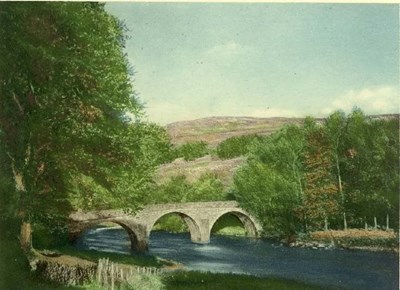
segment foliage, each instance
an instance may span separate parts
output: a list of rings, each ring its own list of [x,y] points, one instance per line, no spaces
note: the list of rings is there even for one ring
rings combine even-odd
[[[187,161],[194,160],[200,157],[202,157],[210,153],[209,152],[209,151],[207,143],[203,141],[196,141],[194,142],[188,142],[180,146],[178,146],[175,150],[175,158],[179,158],[182,157]]]
[[[386,225],[388,219],[392,228],[397,228],[399,209],[399,118],[387,118],[367,117],[359,109],[355,109],[347,117],[342,111],[335,112],[322,122],[317,121],[310,117],[306,118],[302,127],[288,126],[269,136],[255,140],[249,148],[250,152],[247,164],[236,173],[234,179],[234,195],[244,208],[256,215],[270,234],[288,235],[324,228],[346,228],[347,223],[353,227],[364,227],[365,222],[371,223],[376,216],[378,223]]]
[[[187,202],[208,201],[217,201],[226,199],[226,194],[222,182],[213,174],[205,173],[196,181],[193,184],[186,180],[186,176],[182,175],[172,177],[171,180],[164,184],[154,186],[149,199],[147,203]]]
[[[154,226],[152,230],[161,230],[173,233],[187,232],[189,231],[187,226],[183,219],[178,215],[173,213],[164,216],[157,221]]]
[[[21,252],[17,237],[19,230],[19,219],[0,217],[0,278],[0,289],[23,289],[38,290],[71,289],[79,289],[76,287],[68,287],[45,281],[40,280],[29,268],[28,262],[25,255]]]
[[[172,148],[164,129],[152,124],[140,123],[141,106],[134,93],[127,60],[122,50],[124,43],[124,26],[115,18],[104,11],[104,4],[55,2],[37,3],[0,3],[0,108],[0,167],[2,214],[16,215],[25,220],[35,220],[37,226],[48,218],[66,214],[74,208],[97,209],[123,206],[137,208],[144,201],[143,193],[147,193],[155,166],[165,161]]]
[[[65,246],[68,242],[68,234],[67,221],[65,216],[44,214],[37,217],[32,225],[33,231],[33,239],[32,237],[33,247],[38,249],[53,248],[61,246]]]
[[[398,212],[399,196],[398,191],[400,187],[399,170],[399,118],[393,118],[388,120],[370,119],[359,110],[355,110],[349,117],[348,133],[345,142],[346,148],[344,151],[348,161],[343,164],[344,180],[347,185],[347,206],[352,214],[353,221],[361,226],[363,222],[368,222],[376,215],[381,221],[388,213],[393,226],[393,227],[398,228]]]
[[[264,164],[253,161],[236,173],[234,181],[235,183],[235,197],[242,207],[255,214],[263,225],[264,233],[269,236],[289,235],[296,232],[297,218],[295,214],[295,210],[297,206],[297,199],[295,193],[295,184]]]
[[[234,177],[235,191],[235,196],[242,206],[255,214],[263,224],[266,235],[290,235],[299,230],[299,218],[296,212],[298,210],[303,198],[303,189],[304,185],[303,176],[302,151],[305,143],[303,134],[300,128],[293,126],[287,126],[283,130],[262,139],[256,141],[252,144],[250,158],[247,165],[237,172]]]
[[[229,159],[245,155],[249,153],[249,148],[251,144],[254,140],[260,139],[261,137],[257,135],[246,135],[244,136],[237,136],[229,138],[225,140],[218,144],[216,151],[218,157],[222,159]]]
[[[245,236],[246,232],[241,221],[235,216],[231,214],[225,214],[217,220],[213,227],[211,231],[214,234],[222,235],[241,236]]]
[[[145,203],[158,203],[181,202],[217,201],[226,200],[227,198],[227,194],[224,189],[223,183],[213,174],[205,173],[198,180],[193,183],[188,182],[185,176],[183,175],[172,177],[170,181],[164,184],[154,186],[150,195],[150,199]],[[182,220],[181,218],[173,214],[165,216],[158,221],[155,226],[155,229],[162,229],[171,232],[182,232],[187,230],[186,224]]]
[[[338,213],[339,207],[338,188],[331,174],[331,168],[330,145],[329,141],[323,131],[319,128],[307,133],[308,145],[304,161],[306,169],[305,179],[304,202],[302,206],[302,210],[307,218],[306,222],[310,225],[317,229],[322,227],[323,223],[326,230],[328,228],[328,218],[334,216]]]

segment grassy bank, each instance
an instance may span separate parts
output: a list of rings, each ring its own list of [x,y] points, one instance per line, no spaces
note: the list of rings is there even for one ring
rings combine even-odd
[[[161,259],[156,258],[158,257],[143,254],[133,255],[121,254],[115,253],[103,252],[92,250],[80,250],[75,248],[71,246],[65,246],[56,250],[63,255],[73,256],[78,258],[85,259],[97,263],[99,259],[104,258],[108,258],[112,261],[116,263],[150,267],[157,267],[170,266],[174,263]]]
[[[249,289],[260,290],[265,289],[272,290],[270,289],[289,290],[312,290],[323,289],[327,290],[332,289],[340,289],[338,288],[320,287],[318,286],[310,285],[295,281],[279,278],[260,278],[252,276],[214,273],[192,272],[177,272],[169,276],[166,276],[163,280],[168,290],[217,290],[221,289],[238,290]]]
[[[300,237],[298,241],[307,243],[314,242],[325,244],[330,244],[339,247],[350,249],[377,250],[376,251],[382,250],[398,252],[399,246],[398,239],[398,235],[395,231],[356,229],[350,229],[346,230],[337,230],[319,231],[313,232],[305,236]]]
[[[14,225],[12,221],[8,224],[4,225],[5,221],[0,221],[0,289],[9,290],[50,290],[79,289],[75,287],[68,287],[45,281],[37,277],[35,273],[30,271],[30,267],[27,258],[21,250],[17,236],[17,230],[13,230],[18,228],[18,222]]]

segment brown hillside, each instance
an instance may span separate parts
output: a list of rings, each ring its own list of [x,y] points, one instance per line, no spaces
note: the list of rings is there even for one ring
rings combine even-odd
[[[173,177],[185,175],[189,182],[194,182],[200,178],[204,174],[213,174],[222,181],[225,187],[228,187],[232,184],[234,172],[245,162],[246,158],[242,157],[226,160],[221,160],[215,157],[214,158],[209,155],[190,161],[186,161],[181,158],[177,159],[170,163],[162,165],[158,168],[155,179],[158,184],[162,184],[168,182]]]
[[[268,135],[279,129],[284,125],[289,124],[302,124],[304,120],[303,118],[286,118],[282,117],[268,118],[240,117],[211,117],[196,120],[175,122],[167,125],[166,127],[167,131],[171,138],[173,144],[180,145],[187,142],[198,141],[203,141],[214,147],[224,140],[234,136],[248,135],[253,134]]]
[[[167,131],[171,138],[172,143],[176,145],[180,145],[187,142],[202,141],[208,143],[211,147],[215,147],[224,140],[234,136],[250,135],[251,134],[268,135],[279,129],[286,124],[302,124],[305,119],[297,118],[282,118],[284,117],[270,118],[236,117],[211,117],[201,119],[171,123],[166,126]],[[226,188],[232,184],[234,172],[247,161],[245,157],[241,157],[228,160],[221,160],[217,157],[208,155],[192,161],[186,161],[181,158],[167,164],[162,165],[158,168],[155,179],[158,184],[162,184],[167,182],[173,177],[184,175],[190,183],[195,181],[204,174],[211,173],[221,180]]]

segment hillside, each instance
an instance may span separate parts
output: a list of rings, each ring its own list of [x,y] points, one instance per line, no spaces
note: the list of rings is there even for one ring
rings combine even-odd
[[[220,160],[219,158],[208,155],[192,161],[186,161],[181,158],[177,159],[170,163],[161,165],[157,171],[155,180],[159,184],[165,183],[173,177],[185,175],[188,181],[192,183],[201,177],[202,174],[210,173],[214,175],[223,182],[224,186],[227,187],[232,184],[234,171],[238,168],[245,162],[246,158],[242,157],[226,160]]]
[[[187,121],[174,122],[166,126],[167,131],[171,138],[172,143],[176,145],[180,145],[187,142],[202,141],[208,143],[211,148],[215,148],[219,143],[231,137],[253,134],[264,135],[268,135],[278,130],[283,126],[289,124],[295,124],[299,125],[303,123],[304,118],[286,118],[282,117],[268,118],[240,117],[212,117]],[[181,175],[185,175],[189,182],[194,182],[203,174],[210,173],[215,174],[224,184],[227,188],[232,182],[234,173],[239,167],[245,163],[246,158],[242,157],[228,160],[221,160],[217,157],[208,155],[192,161],[186,161],[180,158],[159,167],[156,174],[156,183],[161,184],[167,182],[172,177]],[[371,115],[370,118],[375,119],[399,119],[399,114],[387,114],[383,115]],[[324,119],[317,119],[319,123]]]
[[[212,117],[201,119],[171,123],[166,126],[169,135],[173,144],[180,145],[187,142],[202,141],[208,143],[211,148],[215,148],[220,142],[231,137],[253,134],[268,135],[279,129],[286,124],[302,124],[304,119],[298,118],[264,118],[242,117]],[[192,161],[186,161],[182,159],[177,159],[170,163],[160,166],[157,171],[155,180],[159,184],[165,183],[173,177],[181,175],[185,175],[189,182],[194,182],[202,175],[208,173],[213,174],[222,181],[225,187],[229,187],[232,183],[234,173],[239,167],[245,163],[246,158],[242,157],[226,160],[221,160],[217,157],[208,155]]]
[[[248,135],[251,134],[268,135],[279,129],[286,124],[301,124],[305,120],[302,118],[286,118],[282,117],[266,118],[242,117],[209,117],[211,118],[206,118],[187,121],[174,122],[166,126],[167,131],[171,138],[173,144],[178,145],[194,141],[203,141],[214,147],[224,140],[234,136]]]

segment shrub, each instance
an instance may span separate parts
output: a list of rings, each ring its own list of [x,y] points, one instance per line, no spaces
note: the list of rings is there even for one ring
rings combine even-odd
[[[187,161],[193,160],[204,156],[210,153],[209,152],[209,151],[207,143],[203,141],[198,141],[194,142],[189,142],[180,146],[176,149],[176,158],[182,157]]]
[[[218,157],[222,159],[229,159],[245,155],[250,152],[249,151],[250,145],[255,139],[259,139],[263,137],[256,135],[245,135],[247,136],[232,137],[225,140],[218,145],[217,148],[216,152]]]

